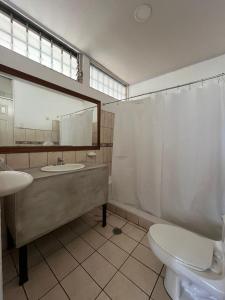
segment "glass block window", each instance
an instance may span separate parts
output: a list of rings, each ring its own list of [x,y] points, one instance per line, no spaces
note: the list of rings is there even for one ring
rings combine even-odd
[[[17,12],[11,11],[8,8],[0,11],[0,45],[12,50],[34,61],[63,74],[76,80],[78,79],[78,71],[79,67],[78,62],[78,54],[76,51],[57,39],[57,38],[47,33],[41,28],[31,22],[31,21],[20,16]]]
[[[91,87],[97,90],[113,97],[119,100],[125,99],[126,97],[126,93],[127,89],[126,85],[125,85],[118,81],[113,78],[98,68],[91,64],[90,69],[90,87]]]

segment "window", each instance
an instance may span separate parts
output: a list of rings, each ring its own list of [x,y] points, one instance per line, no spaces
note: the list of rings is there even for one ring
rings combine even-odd
[[[90,69],[90,87],[91,87],[106,94],[111,96],[119,100],[127,98],[126,97],[126,92],[127,88],[126,85],[125,85],[109,76],[109,75],[102,71],[98,68],[91,64]]]
[[[60,41],[55,37],[46,32],[18,13],[7,7],[2,7],[0,11],[0,45],[12,50],[28,58],[41,64],[76,80],[78,79],[78,71],[79,67],[78,62],[78,53],[67,45]]]

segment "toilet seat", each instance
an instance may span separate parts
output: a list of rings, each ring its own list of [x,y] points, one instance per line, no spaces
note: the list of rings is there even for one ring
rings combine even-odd
[[[212,240],[202,237],[194,233],[184,229],[177,226],[170,225],[164,224],[156,224],[151,226],[149,232],[149,237],[164,251],[171,256],[175,258],[182,263],[198,271],[204,271],[210,268],[212,264],[213,256],[214,244]]]

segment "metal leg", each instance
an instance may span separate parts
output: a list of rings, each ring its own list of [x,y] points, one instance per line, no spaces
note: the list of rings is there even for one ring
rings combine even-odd
[[[10,232],[8,228],[7,229],[7,249],[9,250],[13,248],[15,246],[14,241]]]
[[[102,219],[103,217],[102,222],[102,227],[105,227],[107,224],[107,219],[106,221],[107,217],[107,204],[103,204],[102,207]]]
[[[27,280],[28,282],[28,273],[27,256],[27,245],[20,247],[19,249],[19,285],[23,285]]]

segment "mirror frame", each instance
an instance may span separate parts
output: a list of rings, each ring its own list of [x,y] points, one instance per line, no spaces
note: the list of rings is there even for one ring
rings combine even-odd
[[[2,64],[0,64],[0,72],[9,75],[31,82],[50,89],[64,93],[68,95],[76,97],[88,101],[97,105],[97,145],[91,146],[0,146],[0,153],[4,154],[7,153],[20,153],[41,152],[46,152],[69,151],[92,150],[100,150],[100,131],[101,109],[101,101],[95,99],[79,93],[68,89],[50,82],[42,79],[20,71]]]

